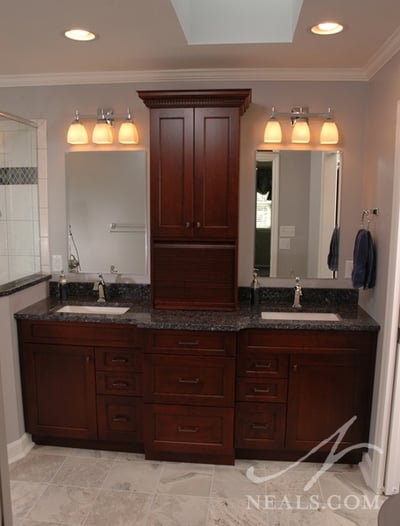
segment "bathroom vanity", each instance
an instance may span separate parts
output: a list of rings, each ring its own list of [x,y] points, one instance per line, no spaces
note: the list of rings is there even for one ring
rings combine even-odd
[[[347,314],[343,311],[339,321],[313,321],[263,320],[259,311],[245,307],[234,313],[175,311],[154,311],[151,307],[133,305],[124,315],[90,315],[57,313],[59,305],[49,298],[17,313],[26,428],[36,443],[146,452],[146,458],[232,464],[235,458],[299,459],[353,418],[357,417],[343,437],[339,450],[368,440],[369,423],[378,325],[357,305]],[[312,459],[324,458],[336,439],[334,435]],[[356,448],[344,460],[354,462],[360,459],[362,451]]]

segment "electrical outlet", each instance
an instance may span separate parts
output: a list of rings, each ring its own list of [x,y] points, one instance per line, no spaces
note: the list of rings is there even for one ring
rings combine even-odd
[[[63,265],[62,256],[60,255],[52,255],[52,267],[53,271],[60,272],[62,269],[63,271]]]
[[[352,274],[353,266],[353,260],[346,260],[345,263],[345,278],[351,278]]]

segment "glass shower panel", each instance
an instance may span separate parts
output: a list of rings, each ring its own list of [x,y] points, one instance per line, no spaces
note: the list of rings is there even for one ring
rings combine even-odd
[[[38,197],[37,135],[36,126],[19,118],[0,113],[0,285],[40,272],[40,259]]]

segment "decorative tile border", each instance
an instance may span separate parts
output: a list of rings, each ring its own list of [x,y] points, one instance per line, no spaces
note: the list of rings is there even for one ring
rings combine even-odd
[[[38,167],[4,167],[0,169],[0,185],[15,185],[34,184],[38,184]]]

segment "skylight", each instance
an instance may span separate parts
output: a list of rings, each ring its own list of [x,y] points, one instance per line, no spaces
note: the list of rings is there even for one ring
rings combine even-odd
[[[224,44],[262,43],[285,43],[292,42],[303,0],[170,0],[173,6],[187,41],[189,45]]]

